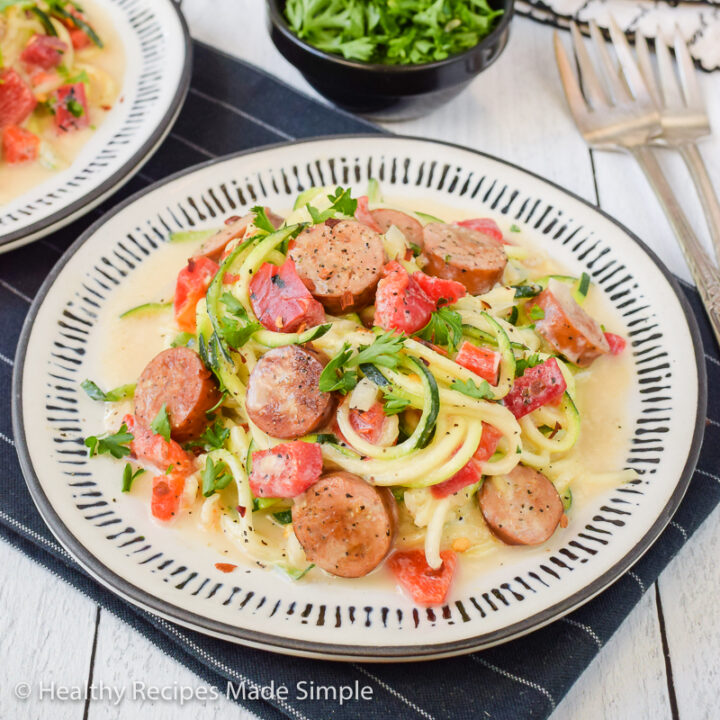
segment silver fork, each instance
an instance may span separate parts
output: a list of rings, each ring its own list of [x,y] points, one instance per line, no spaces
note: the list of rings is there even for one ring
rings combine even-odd
[[[720,203],[714,190],[706,167],[695,141],[711,134],[711,129],[698,83],[695,68],[687,46],[677,27],[673,42],[678,73],[674,71],[670,50],[658,28],[655,43],[660,87],[658,87],[650,58],[646,38],[637,32],[635,42],[638,63],[649,92],[661,114],[662,135],[655,139],[656,143],[677,149],[685,161],[699,195],[706,218],[716,257],[720,262]],[[612,20],[611,31],[617,34],[623,34]]]
[[[556,31],[554,38],[556,59],[567,100],[576,123],[584,138],[591,146],[604,149],[620,149],[631,153],[644,172],[664,211],[678,240],[691,274],[698,288],[717,340],[720,345],[720,273],[702,246],[672,190],[649,144],[662,133],[660,115],[623,33],[618,31],[612,34],[616,54],[622,69],[622,75],[612,61],[608,48],[596,24],[590,21],[589,29],[599,60],[600,67],[610,91],[609,96],[599,79],[580,32],[575,22],[570,24],[574,50],[583,84],[584,96],[565,49]]]

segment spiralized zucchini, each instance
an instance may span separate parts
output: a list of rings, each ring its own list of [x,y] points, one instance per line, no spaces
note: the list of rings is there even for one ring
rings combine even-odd
[[[299,440],[319,444],[325,470],[339,469],[356,474],[375,486],[391,488],[399,498],[403,543],[423,547],[429,567],[440,568],[442,551],[449,546],[479,557],[499,544],[484,522],[477,497],[486,478],[510,474],[519,463],[539,470],[553,483],[569,508],[572,487],[582,480],[599,487],[632,479],[632,472],[592,473],[585,468],[576,446],[581,434],[582,383],[575,382],[590,373],[563,360],[536,329],[528,299],[539,293],[550,276],[544,264],[523,263],[528,249],[518,246],[507,248],[515,266],[504,275],[520,285],[499,284],[482,296],[466,296],[444,307],[452,316],[452,338],[435,344],[437,335],[389,336],[380,329],[365,327],[358,314],[327,316],[323,324],[287,334],[260,326],[251,297],[251,282],[265,262],[280,265],[286,261],[288,244],[317,212],[330,209],[332,188],[311,188],[300,195],[286,225],[275,231],[259,215],[244,238],[234,241],[196,312],[198,350],[226,393],[217,411],[230,436],[224,447],[200,457],[202,462],[224,463],[235,482],[204,500],[200,519],[207,528],[219,524],[225,535],[253,561],[280,566],[292,574],[306,569],[307,559],[293,532],[287,500],[253,497],[249,481],[253,453],[288,441],[270,436],[254,423],[244,409],[249,376],[268,349],[304,343],[331,359],[341,354],[337,371],[357,374],[346,386],[341,384],[334,417],[326,426]],[[554,394],[554,404],[545,404],[522,416],[513,405],[513,390],[525,372],[552,359],[556,363],[567,387]],[[383,238],[386,255],[413,273],[420,268],[401,229],[392,225]],[[492,358],[492,373],[483,379],[483,365],[464,367],[455,360],[464,341],[476,346],[479,356]],[[383,403],[383,430],[371,438],[356,426],[357,413],[378,412],[377,402]],[[444,497],[435,487],[465,470],[472,483]],[[393,344],[393,357],[366,361],[359,356],[376,342]],[[231,347],[224,332],[228,322],[246,332]],[[383,206],[377,183],[369,189],[370,209]],[[284,523],[283,542],[263,532],[279,530]],[[420,223],[437,222],[437,218],[415,212]],[[371,309],[359,311],[364,318],[373,315]],[[588,283],[576,282],[587,293]]]

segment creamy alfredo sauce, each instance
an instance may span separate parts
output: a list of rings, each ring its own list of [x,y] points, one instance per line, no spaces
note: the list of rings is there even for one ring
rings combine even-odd
[[[92,93],[96,86],[92,76],[89,100],[91,126],[81,130],[63,133],[57,130],[51,118],[43,119],[41,139],[49,141],[57,161],[57,168],[44,167],[40,161],[11,165],[0,161],[0,207],[54,176],[59,172],[70,167],[82,149],[101,125],[116,103],[123,101],[120,96],[125,64],[125,57],[123,44],[107,14],[93,2],[83,2],[89,22],[103,41],[104,47],[100,49],[93,45],[75,53],[76,61],[94,66],[108,74],[115,88],[107,88],[109,102],[106,110],[95,104]]]
[[[193,241],[168,244],[152,255],[131,275],[127,284],[117,289],[104,309],[97,325],[100,334],[94,346],[97,357],[91,364],[100,368],[100,375],[94,379],[104,390],[136,381],[146,364],[159,352],[168,346],[179,331],[174,324],[172,307],[120,319],[122,312],[144,303],[171,301],[178,271],[200,245]],[[630,428],[627,424],[628,397],[632,382],[634,362],[628,350],[618,356],[601,356],[588,369],[576,374],[577,393],[576,402],[582,421],[580,438],[568,456],[578,461],[579,471],[572,483],[573,506],[568,513],[572,528],[573,510],[614,486],[615,480],[604,481],[598,474],[615,472],[623,466],[629,444]],[[456,538],[471,537],[476,547],[459,555],[458,576],[469,577],[510,562],[519,553],[547,552],[542,546],[537,548],[508,546],[494,538],[483,521],[477,502],[472,500],[455,521],[448,522],[444,536],[447,546]],[[202,500],[200,496],[191,513],[180,518],[167,528],[180,542],[208,548],[208,564],[230,563],[241,568],[257,565],[218,531],[210,534],[199,527],[199,517]],[[525,230],[517,234],[510,231],[510,223],[501,218],[495,218],[508,239],[532,250],[524,264],[533,263],[532,279],[549,274],[573,274],[542,251]],[[619,318],[597,289],[591,286],[584,308],[611,332],[625,333]],[[447,220],[459,220],[476,216],[478,212],[462,211],[435,203],[409,204],[407,200],[392,198],[385,201],[388,206],[407,211],[417,209]],[[384,564],[367,576],[357,579],[333,578],[317,568],[308,573],[302,582],[329,581],[379,587],[393,581]],[[398,547],[422,547],[425,528],[417,528],[403,505],[396,543]],[[143,503],[149,510],[153,474],[147,472],[135,481],[128,501]],[[123,415],[132,411],[132,403],[128,401],[110,406],[105,417],[107,430],[116,430]],[[267,520],[257,527],[263,534],[282,543],[286,530]],[[120,474],[107,482],[120,484]],[[593,472],[593,478],[585,477],[585,472]]]

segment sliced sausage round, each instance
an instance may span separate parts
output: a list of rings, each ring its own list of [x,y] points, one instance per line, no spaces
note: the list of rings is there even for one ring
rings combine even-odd
[[[269,350],[256,364],[249,376],[245,405],[249,417],[260,429],[275,438],[294,439],[315,431],[329,420],[334,408],[334,399],[330,393],[321,392],[318,386],[320,375],[324,367],[323,357],[313,351],[296,345],[290,345]]]
[[[508,260],[501,243],[493,238],[478,231],[456,225],[437,223],[430,223],[423,228],[423,254],[427,261],[423,271],[428,274],[462,283],[471,295],[487,293],[501,279]]]
[[[366,575],[380,564],[392,547],[396,530],[398,513],[396,503],[389,489],[374,487],[355,474],[339,471],[324,475],[313,485],[296,499],[292,511],[293,529],[309,560],[333,575],[352,578]]]
[[[326,224],[315,225],[302,231],[291,245],[289,256],[294,260],[297,271],[307,288],[324,306],[330,314],[342,314],[359,310],[372,303],[375,290],[382,275],[385,259],[382,236],[361,223],[354,221],[342,221],[330,227]]]
[[[529,467],[518,465],[507,475],[490,476],[486,478],[479,494],[479,505],[485,520],[493,533],[506,544],[515,545],[535,545],[543,543],[550,538],[560,521],[564,511],[561,499],[554,485],[542,474]]]
[[[383,233],[387,232],[390,227],[394,225],[402,232],[408,242],[416,245],[422,248],[423,244],[423,227],[418,220],[403,212],[397,210],[386,208],[381,208],[371,212],[373,218]]]
[[[232,217],[227,219],[223,228],[205,240],[202,244],[197,255],[204,256],[216,261],[219,261],[226,247],[230,241],[243,236],[247,228],[255,220],[255,213],[251,212],[241,217]],[[267,217],[275,228],[279,228],[285,220],[274,213],[267,207],[265,209]]]
[[[582,367],[588,367],[598,356],[610,352],[609,344],[598,322],[587,313],[573,297],[569,286],[552,278],[546,289],[527,304],[536,305],[544,310],[544,317],[535,322],[536,330],[559,352],[572,362]]]
[[[164,350],[153,358],[144,369],[137,383],[135,393],[135,412],[138,419],[149,427],[165,403],[169,419],[172,438],[179,442],[184,442],[194,438],[203,432],[207,424],[206,412],[219,401],[220,395],[215,379],[196,352],[186,347],[178,347]]]

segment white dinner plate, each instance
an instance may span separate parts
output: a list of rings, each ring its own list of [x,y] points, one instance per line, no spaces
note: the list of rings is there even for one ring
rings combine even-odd
[[[125,64],[119,99],[69,167],[54,174],[46,180],[0,207],[0,253],[28,243],[62,227],[90,211],[130,179],[147,162],[169,132],[183,104],[190,82],[192,47],[186,23],[177,5],[171,0],[154,0],[150,3],[139,0],[94,0],[94,5],[106,15],[123,47]]]
[[[391,136],[351,136],[291,143],[220,159],[181,172],[129,199],[88,229],[66,253],[38,293],[24,327],[17,354],[13,391],[14,432],[23,470],[32,496],[53,533],[84,568],[115,593],[161,616],[210,635],[274,651],[338,659],[415,660],[464,653],[512,639],[552,621],[593,597],[636,562],[666,526],[687,488],[702,439],[707,395],[699,331],[675,280],[650,250],[621,225],[564,189],[499,159],[449,144]],[[632,430],[624,458],[640,474],[637,482],[613,488],[570,510],[570,525],[540,548],[524,548],[481,574],[460,573],[445,607],[419,608],[392,587],[326,579],[320,572],[296,584],[272,570],[242,568],[227,576],[213,567],[220,558],[203,543],[152,523],[146,504],[119,491],[120,464],[106,457],[87,460],[82,440],[102,427],[103,404],[91,401],[77,386],[85,377],[97,377],[98,328],[114,295],[161,246],[170,231],[217,225],[228,215],[240,215],[255,203],[286,209],[300,190],[319,184],[351,185],[357,195],[365,190],[369,176],[379,179],[386,195],[407,198],[421,208],[424,200],[512,222],[572,272],[587,271],[618,319],[633,356],[633,375],[626,395],[611,400],[626,407]]]

